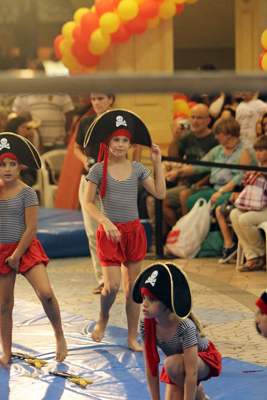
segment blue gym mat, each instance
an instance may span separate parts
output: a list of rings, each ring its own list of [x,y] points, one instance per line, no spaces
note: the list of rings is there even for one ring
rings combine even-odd
[[[68,345],[69,353],[65,362],[60,364],[55,361],[55,344],[52,328],[40,305],[16,299],[14,310],[13,351],[29,353],[48,362],[48,364],[39,369],[23,360],[14,359],[11,369],[7,371],[0,367],[0,400],[78,400],[83,399],[106,400],[150,400],[145,375],[143,355],[139,353],[134,353],[126,348],[127,338],[127,330],[108,325],[103,342],[99,344],[93,342],[90,336],[95,323],[84,318],[70,313],[62,312],[63,327]],[[229,358],[223,358],[223,368],[220,377],[211,379],[203,383],[205,393],[210,396],[211,400],[266,400],[266,390],[267,368],[239,361]],[[84,388],[63,378],[48,374],[54,370],[68,372],[90,379],[94,383]],[[165,384],[161,384],[161,398],[164,399]],[[165,356],[160,351],[161,364]]]
[[[41,243],[48,257],[53,258],[59,258],[85,256],[90,255],[87,236],[86,235],[81,211],[52,208],[39,207],[38,227],[37,232],[37,238]],[[147,238],[147,250],[152,246],[152,228],[150,224],[147,220],[141,220],[142,225],[144,226]]]

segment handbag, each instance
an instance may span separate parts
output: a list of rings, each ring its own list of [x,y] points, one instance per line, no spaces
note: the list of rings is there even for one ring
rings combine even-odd
[[[245,186],[244,188],[235,201],[235,206],[242,211],[259,211],[265,209],[267,205],[267,182],[266,178],[262,175],[258,173],[250,173],[247,179],[244,184]]]
[[[165,248],[172,254],[181,258],[194,258],[198,254],[201,245],[210,230],[210,220],[211,204],[203,198],[199,198],[196,202],[190,212],[178,220],[172,229],[167,235]]]

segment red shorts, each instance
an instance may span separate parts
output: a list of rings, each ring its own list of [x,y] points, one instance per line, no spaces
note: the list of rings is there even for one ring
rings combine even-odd
[[[210,371],[208,375],[204,378],[198,381],[198,385],[200,381],[204,381],[210,379],[211,377],[215,377],[220,375],[222,367],[221,362],[221,355],[212,342],[210,342],[208,347],[207,350],[206,350],[202,352],[198,352],[198,356],[206,363],[210,366]],[[163,366],[160,377],[160,382],[165,382],[170,384],[174,384],[167,374],[165,370],[164,366]]]
[[[136,262],[144,259],[147,248],[147,242],[144,228],[139,219],[124,223],[115,223],[114,225],[117,227],[121,234],[121,240],[117,243],[108,240],[102,224],[99,224],[99,227],[97,231],[97,253],[101,266],[119,266],[127,261]]]
[[[28,249],[26,251],[22,256],[20,260],[19,273],[24,274],[28,270],[36,265],[43,263],[46,267],[48,265],[49,259],[46,254],[40,242],[34,236],[34,238]],[[4,262],[7,257],[11,256],[18,246],[19,242],[8,244],[0,244],[0,274],[7,274],[13,270],[8,264]]]

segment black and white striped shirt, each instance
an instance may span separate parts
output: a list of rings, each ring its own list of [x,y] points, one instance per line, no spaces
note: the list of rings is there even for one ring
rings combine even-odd
[[[139,181],[145,181],[150,175],[151,171],[140,162],[132,161],[132,172],[129,178],[121,181],[112,178],[107,171],[106,193],[105,196],[101,201],[101,212],[114,223],[123,223],[135,220],[139,217],[137,204],[138,186]],[[102,180],[103,170],[103,162],[94,165],[90,170],[86,178],[88,180],[93,182],[100,188]]]
[[[7,200],[0,200],[0,244],[8,244],[20,241],[21,238],[26,229],[25,216],[25,208],[32,206],[38,205],[38,201],[36,192],[30,187],[26,186],[16,195],[12,198]]]
[[[165,355],[167,356],[175,354],[182,354],[184,349],[197,345],[198,347],[198,352],[204,351],[208,348],[209,344],[209,339],[201,337],[197,328],[194,322],[189,318],[185,318],[177,327],[175,333],[172,339],[167,342],[162,342],[156,339],[157,346],[161,348]],[[144,320],[140,320],[140,334],[142,341],[145,341],[145,331]]]

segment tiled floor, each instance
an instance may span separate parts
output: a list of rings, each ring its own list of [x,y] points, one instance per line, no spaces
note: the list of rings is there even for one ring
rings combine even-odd
[[[218,265],[218,259],[212,258],[184,260],[180,259],[171,260],[183,267],[188,276],[192,286],[194,310],[200,319],[205,325],[205,331],[207,335],[216,345],[224,357],[229,357],[266,366],[267,341],[258,335],[254,326],[255,301],[266,288],[266,271],[258,271],[247,273],[241,273],[235,269],[235,264],[233,260],[230,264]],[[83,316],[91,320],[97,320],[99,313],[99,305],[100,295],[92,295],[92,289],[97,286],[90,257],[81,258],[52,259],[48,267],[49,277],[62,310]],[[126,321],[124,309],[124,297],[121,289],[111,311],[110,323],[117,326],[126,327]],[[15,294],[16,298],[34,302],[38,302],[36,296],[23,277],[18,276]],[[155,262],[152,258],[143,262],[143,268]]]

